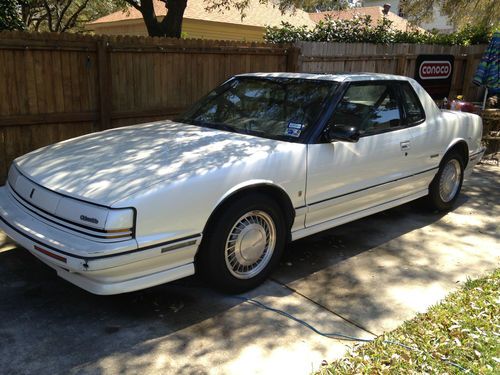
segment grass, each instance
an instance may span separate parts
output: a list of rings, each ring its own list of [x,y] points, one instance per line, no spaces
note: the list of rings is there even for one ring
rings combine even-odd
[[[449,295],[440,303],[430,308],[426,313],[418,315],[395,330],[380,337],[368,344],[355,345],[345,357],[321,368],[316,375],[339,374],[454,374],[458,373],[481,374],[500,374],[500,268],[491,274],[476,280],[468,280],[460,290]],[[387,343],[387,341],[397,342],[415,349],[411,350],[397,345]],[[451,362],[464,369],[453,366]]]

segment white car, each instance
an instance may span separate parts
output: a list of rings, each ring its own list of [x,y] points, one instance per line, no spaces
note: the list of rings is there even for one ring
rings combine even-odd
[[[321,75],[282,73],[238,74],[203,98],[176,121],[161,121],[94,133],[39,149],[16,159],[11,166],[6,186],[0,188],[0,227],[9,236],[55,270],[59,276],[94,294],[115,294],[142,289],[199,273],[215,286],[230,292],[239,292],[255,287],[266,278],[278,262],[286,243],[425,196],[435,209],[449,210],[457,198],[464,177],[480,159],[484,151],[481,145],[482,123],[479,116],[459,112],[441,111],[421,86],[409,77],[376,74]]]

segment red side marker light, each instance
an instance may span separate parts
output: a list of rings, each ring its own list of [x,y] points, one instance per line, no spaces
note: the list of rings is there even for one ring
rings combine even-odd
[[[34,245],[34,249],[48,256],[65,263],[67,262],[66,258],[39,247],[36,245]]]

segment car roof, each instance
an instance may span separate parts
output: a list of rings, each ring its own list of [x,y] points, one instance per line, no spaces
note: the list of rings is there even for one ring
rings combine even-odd
[[[237,75],[237,77],[271,77],[282,78],[303,79],[320,80],[341,82],[350,81],[382,80],[410,80],[410,78],[403,76],[389,74],[373,73],[336,73],[332,74],[318,73],[300,73],[278,72],[273,72],[271,73],[246,73]]]

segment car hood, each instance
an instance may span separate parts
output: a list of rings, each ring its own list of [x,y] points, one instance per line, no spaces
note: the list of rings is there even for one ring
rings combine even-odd
[[[37,150],[16,159],[14,163],[21,173],[33,181],[49,189],[66,195],[107,206],[163,181],[175,181],[193,176],[207,173],[211,170],[241,162],[258,154],[271,153],[280,144],[287,144],[284,142],[168,121],[162,121],[115,129],[91,134],[54,144]]]

